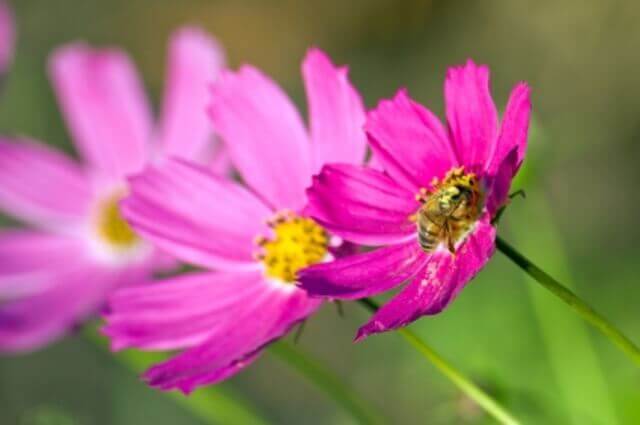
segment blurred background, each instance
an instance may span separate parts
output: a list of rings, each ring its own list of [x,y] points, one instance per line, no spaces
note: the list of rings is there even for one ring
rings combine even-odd
[[[59,44],[79,39],[98,44],[124,47],[136,61],[153,99],[158,99],[162,90],[167,34],[185,23],[202,25],[224,43],[232,68],[247,62],[264,69],[286,89],[301,108],[305,108],[299,65],[307,47],[315,45],[325,49],[337,63],[349,64],[351,78],[370,107],[405,85],[414,97],[442,116],[442,82],[446,68],[470,58],[491,65],[494,100],[501,109],[513,84],[523,79],[533,87],[535,121],[530,140],[530,154],[515,186],[528,192],[526,199],[516,199],[502,221],[500,233],[543,268],[573,288],[634,340],[640,343],[640,287],[638,281],[638,227],[640,136],[640,54],[640,4],[630,1],[458,1],[328,0],[320,1],[90,0],[13,0],[18,28],[17,55],[0,100],[0,131],[4,134],[25,134],[73,152],[45,74],[46,56]],[[500,253],[444,314],[418,321],[411,328],[530,424],[640,424],[640,371],[600,335],[586,328],[569,309],[528,279]],[[34,425],[200,424],[199,419],[160,393],[149,389],[111,356],[83,339],[69,338],[42,351],[14,358],[0,357],[0,424]],[[333,370],[375,406],[392,424],[483,424],[492,422],[396,334],[377,335],[360,344],[351,344],[355,330],[369,315],[357,305],[346,305],[343,318],[329,305],[309,321],[297,345]],[[243,400],[270,424],[350,424],[351,417],[268,351],[254,366],[219,387]]]

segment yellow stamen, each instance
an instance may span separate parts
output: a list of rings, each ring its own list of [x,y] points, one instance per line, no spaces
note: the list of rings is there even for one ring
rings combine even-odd
[[[329,239],[325,230],[312,219],[298,216],[288,211],[277,215],[268,222],[274,233],[272,238],[257,237],[255,243],[261,250],[255,257],[262,261],[265,267],[265,275],[289,283],[296,283],[298,270],[317,263],[323,260],[328,252]]]
[[[97,224],[97,230],[99,235],[103,240],[107,244],[118,250],[122,250],[127,249],[135,245],[139,242],[139,238],[124,219],[121,214],[118,204],[122,196],[114,196],[100,203]]]

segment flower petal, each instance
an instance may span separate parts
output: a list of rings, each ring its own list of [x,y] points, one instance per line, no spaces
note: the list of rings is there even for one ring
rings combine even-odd
[[[524,158],[526,152],[528,131],[530,122],[531,110],[530,89],[526,83],[522,82],[517,85],[512,91],[506,107],[494,153],[487,167],[487,173],[490,175],[495,175],[509,154],[515,148],[517,152],[516,165],[512,177],[518,169]]]
[[[485,169],[485,164],[490,160],[490,156],[494,149],[498,130],[498,119],[495,105],[490,94],[489,81],[489,70],[487,66],[477,65],[470,59],[465,65],[450,68],[447,73],[445,84],[445,96],[447,121],[460,163],[470,169],[477,172]]]
[[[321,173],[313,178],[313,186],[307,190],[308,205],[305,211],[329,230],[341,237],[354,242],[370,245],[380,245],[404,240],[416,232],[416,224],[409,219],[418,210],[419,206],[413,194],[402,187],[384,173],[369,168],[344,164],[332,164],[324,167]]]
[[[392,100],[385,100],[380,102],[377,108],[370,112],[367,120],[366,129],[376,160],[380,162],[387,173],[395,180],[414,194],[422,187],[429,187],[434,177],[442,178],[453,166],[458,164],[445,130],[437,117],[424,107],[410,99],[406,91],[401,89]]]
[[[87,178],[79,167],[67,157],[41,144],[26,140],[17,141],[0,139],[0,208],[17,217],[46,228],[76,223],[89,213],[91,198],[91,188]]]
[[[30,351],[41,347],[64,335],[97,310],[105,300],[106,294],[116,287],[129,283],[138,276],[129,276],[127,270],[114,271],[96,267],[90,263],[82,263],[78,260],[73,268],[51,273],[49,277],[50,281],[44,291],[0,305],[0,351],[11,352]]]
[[[299,272],[300,286],[312,295],[343,299],[356,299],[375,295],[388,290],[398,285],[415,275],[423,266],[428,257],[422,252],[416,239],[402,244],[392,245],[369,252],[338,259],[331,262],[318,264],[304,269]]]
[[[205,341],[220,328],[230,326],[265,289],[265,285],[257,272],[249,273],[193,273],[147,285],[123,289],[118,291],[109,298],[108,311],[105,317],[107,324],[102,331],[111,338],[112,348],[116,350],[132,347],[150,350],[174,350],[195,346]]]
[[[359,329],[356,339],[360,340],[372,334],[399,328],[412,322],[424,315],[431,315],[439,313],[451,302],[466,285],[484,266],[494,253],[495,230],[489,222],[489,216],[486,214],[453,257],[446,251],[440,251],[433,254],[428,262],[413,280],[396,296],[376,312],[367,324]]]
[[[171,254],[184,261],[210,268],[254,268],[259,266],[253,259],[254,238],[266,232],[266,220],[272,213],[261,201],[237,183],[217,177],[208,170],[181,160],[173,159],[160,166],[149,167],[145,172],[130,179],[131,195],[122,202],[123,213],[137,231]]]
[[[51,80],[73,139],[82,155],[94,166],[111,176],[120,177],[140,170],[148,157],[147,144],[151,136],[152,122],[151,113],[144,94],[143,87],[129,58],[119,50],[95,50],[82,43],[73,43],[60,48],[53,53],[49,63]]]
[[[494,176],[490,176],[487,185],[488,191],[486,203],[487,209],[493,218],[497,212],[507,201],[512,180],[518,169],[521,162],[519,158],[519,150],[516,145],[503,161]]]
[[[248,184],[275,208],[285,208],[296,210],[302,207],[306,201],[304,191],[311,181],[310,145],[301,117],[289,99],[275,83],[255,68],[244,65],[237,73],[223,72],[213,88],[213,96],[210,113],[215,128],[222,136],[234,165]]]
[[[316,48],[309,50],[302,65],[302,72],[308,101],[311,138],[313,145],[313,153],[314,171],[318,172],[324,164],[333,163],[342,163],[361,164],[365,158],[366,148],[366,138],[363,127],[366,119],[364,106],[361,98],[348,79],[348,71],[346,67],[338,68],[333,64],[325,53]]]
[[[5,74],[13,58],[15,38],[14,17],[11,9],[3,0],[0,4],[0,78]]]
[[[44,291],[53,282],[52,275],[76,267],[76,262],[68,260],[72,258],[82,258],[87,246],[81,239],[29,230],[5,230],[0,232],[0,303]]]
[[[160,125],[160,145],[164,156],[174,156],[197,161],[208,147],[207,145],[214,142],[212,125],[206,113],[206,109],[209,99],[209,85],[214,82],[225,65],[225,54],[216,40],[199,28],[185,27],[173,33],[170,40],[168,57],[166,86]]]
[[[305,292],[294,287],[290,288],[264,282],[264,287],[260,294],[249,301],[243,309],[226,320],[224,326],[216,327],[207,341],[165,362],[155,366],[145,373],[145,377],[152,386],[164,390],[179,389],[187,393],[199,386],[213,384],[227,378],[254,360],[264,346],[287,333],[295,325],[316,310],[321,301],[308,298]]]

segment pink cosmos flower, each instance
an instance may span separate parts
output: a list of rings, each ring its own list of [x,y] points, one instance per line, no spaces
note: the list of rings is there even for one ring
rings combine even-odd
[[[213,102],[210,113],[215,129],[221,133],[233,163],[248,187],[217,177],[206,170],[181,160],[174,160],[161,167],[151,167],[144,173],[131,179],[132,195],[123,202],[123,210],[133,227],[168,252],[185,261],[213,271],[196,272],[149,286],[123,289],[111,297],[104,332],[111,337],[114,350],[132,347],[149,350],[184,350],[181,354],[150,369],[144,376],[150,385],[164,390],[177,389],[188,392],[199,386],[219,382],[239,371],[256,359],[265,345],[282,336],[316,310],[320,303],[295,286],[298,270],[305,266],[330,259],[335,245],[323,228],[301,213],[306,203],[305,189],[310,185],[312,174],[328,162],[361,163],[365,157],[366,139],[363,129],[365,112],[360,98],[347,79],[347,69],[335,67],[323,52],[313,49],[307,55],[302,66],[310,113],[310,132],[306,130],[300,116],[291,102],[275,83],[253,67],[243,65],[237,73],[224,72],[213,88]]]
[[[466,65],[449,69],[445,83],[447,130],[433,113],[409,98],[405,90],[400,90],[393,100],[384,100],[368,116],[366,128],[370,144],[385,172],[351,165],[339,164],[326,166],[308,191],[310,205],[306,212],[325,228],[337,235],[357,243],[383,247],[373,251],[310,267],[300,272],[301,286],[311,294],[339,299],[356,299],[375,295],[389,290],[406,281],[407,285],[358,331],[357,339],[403,326],[424,315],[435,314],[444,309],[489,260],[494,251],[495,228],[490,221],[506,200],[510,184],[525,155],[530,114],[530,89],[522,82],[513,89],[500,126],[495,106],[489,91],[489,69],[469,61]]]
[[[207,117],[208,85],[223,67],[223,54],[216,42],[197,29],[184,28],[171,37],[168,61],[168,77],[162,116],[158,126],[153,127],[151,112],[144,95],[142,85],[129,58],[120,50],[94,50],[82,43],[70,44],[55,51],[50,60],[50,76],[73,140],[83,160],[82,165],[45,145],[24,139],[0,138],[0,208],[31,225],[30,229],[0,230],[0,351],[19,351],[36,349],[60,336],[100,307],[108,293],[115,288],[148,279],[152,271],[167,264],[167,258],[135,234],[121,217],[117,201],[128,192],[126,176],[142,169],[149,161],[171,155],[212,160],[210,144],[213,132]]]
[[[4,75],[9,67],[13,57],[14,46],[15,38],[13,13],[9,7],[4,1],[0,1],[0,77]]]

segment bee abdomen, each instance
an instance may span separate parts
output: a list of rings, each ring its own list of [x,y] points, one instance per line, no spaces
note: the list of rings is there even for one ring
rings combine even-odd
[[[419,243],[422,249],[426,252],[432,252],[436,249],[439,242],[439,238],[424,234],[420,232],[419,233]]]
[[[440,242],[440,228],[434,224],[430,222],[424,223],[419,221],[418,226],[418,237],[419,243],[422,249],[426,252],[433,252],[437,247]]]

